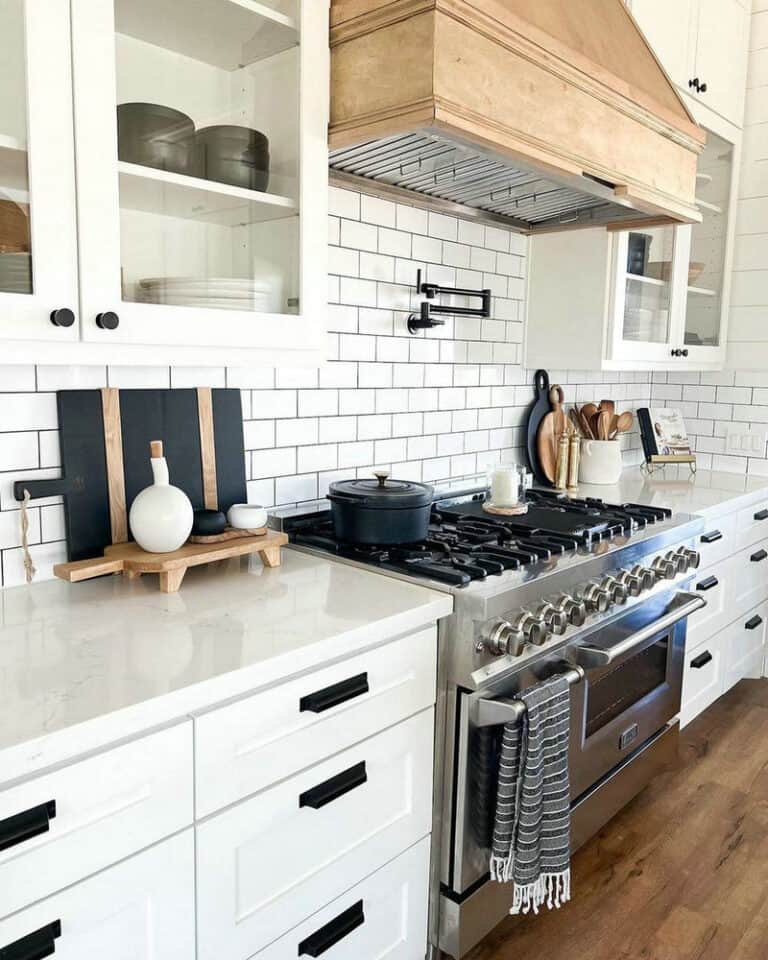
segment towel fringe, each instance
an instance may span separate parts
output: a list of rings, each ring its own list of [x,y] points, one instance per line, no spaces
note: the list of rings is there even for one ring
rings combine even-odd
[[[539,908],[545,905],[550,909],[558,909],[571,899],[570,867],[560,873],[542,873],[535,882],[522,885],[514,884],[513,904],[510,911],[510,915],[526,914],[533,910],[534,914],[538,914]],[[508,865],[511,873],[511,865],[494,857],[497,862],[494,868],[498,876],[500,866],[506,874]],[[492,863],[492,877],[497,880],[499,876],[493,877],[494,867]]]

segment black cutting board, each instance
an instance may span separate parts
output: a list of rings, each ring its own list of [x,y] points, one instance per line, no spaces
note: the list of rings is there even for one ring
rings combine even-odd
[[[526,432],[526,446],[528,462],[537,483],[547,486],[552,486],[551,482],[543,472],[537,451],[537,436],[543,419],[552,410],[549,398],[550,383],[547,371],[541,369],[536,371],[534,378],[534,399],[529,409]]]
[[[32,499],[63,495],[69,561],[76,561],[100,556],[113,541],[110,516],[102,393],[98,390],[58,391],[57,399],[62,470],[62,479],[17,481],[13,488],[17,500],[22,500],[24,489],[28,489]],[[130,507],[136,495],[153,481],[148,447],[152,440],[162,440],[171,482],[187,494],[195,510],[204,506],[198,394],[195,389],[159,390],[120,390],[119,395],[126,510]],[[218,501],[219,510],[227,511],[232,504],[247,502],[240,390],[215,388],[211,392]]]

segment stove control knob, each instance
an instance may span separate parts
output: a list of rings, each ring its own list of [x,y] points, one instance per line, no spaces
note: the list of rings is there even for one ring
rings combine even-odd
[[[550,631],[545,621],[540,617],[527,611],[523,611],[511,620],[512,628],[521,633],[525,642],[538,646],[543,645],[549,636]]]
[[[664,558],[666,560],[675,567],[677,573],[685,573],[688,568],[688,559],[680,549],[676,551],[669,551]]]
[[[555,602],[555,608],[559,611],[564,614],[570,624],[577,627],[582,626],[586,620],[587,614],[586,604],[583,601],[564,594]]]
[[[522,633],[516,630],[510,622],[503,620],[499,620],[492,625],[481,647],[496,656],[510,655],[516,657],[522,653],[525,642]]]
[[[643,589],[643,578],[628,570],[620,570],[616,577],[617,582],[621,584],[626,589],[628,597],[636,597],[640,595]]]
[[[589,613],[603,613],[607,611],[611,604],[611,595],[600,585],[594,582],[587,584],[583,591],[583,600]]]
[[[608,593],[613,603],[623,605],[627,600],[629,590],[613,576],[608,576],[603,579],[601,585],[602,589]]]
[[[549,633],[559,636],[564,634],[568,628],[569,622],[566,613],[550,603],[545,602],[536,610],[534,615],[540,620],[542,620],[547,628]]]
[[[691,569],[696,570],[700,564],[700,556],[698,552],[692,549],[684,547],[680,547],[676,552],[676,556],[680,558],[679,563],[681,567],[681,572],[686,572]]]
[[[655,585],[657,579],[655,571],[648,567],[644,567],[641,565],[636,565],[631,569],[630,574],[640,580],[641,586],[641,592],[652,589]]]
[[[657,580],[668,579],[674,579],[678,572],[676,563],[675,563],[664,557],[659,556],[654,559],[651,566]]]

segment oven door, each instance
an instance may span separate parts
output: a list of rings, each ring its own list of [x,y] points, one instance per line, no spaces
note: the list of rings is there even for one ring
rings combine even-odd
[[[459,691],[456,710],[455,773],[451,811],[451,837],[445,891],[461,899],[487,878],[495,808],[499,749],[506,709],[492,710],[494,701],[502,705],[527,687],[577,666],[583,676],[571,686],[571,732],[569,764],[572,802],[636,750],[679,712],[682,682],[686,618],[705,602],[696,594],[669,592],[650,598],[588,632],[581,631],[574,642],[523,663],[475,692]]]
[[[687,617],[705,603],[699,595],[680,592],[670,592],[651,598],[567,648],[565,657],[585,669],[585,680],[572,696],[570,757],[571,797],[576,799],[662,728],[679,713],[680,707]]]

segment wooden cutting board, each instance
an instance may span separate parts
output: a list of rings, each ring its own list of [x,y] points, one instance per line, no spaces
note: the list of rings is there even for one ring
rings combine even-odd
[[[61,479],[16,481],[13,495],[21,502],[27,489],[32,498],[63,496],[69,561],[78,561],[102,556],[110,545],[129,542],[128,513],[135,496],[153,481],[148,454],[150,440],[162,439],[172,483],[186,493],[195,509],[217,509],[225,512],[235,503],[247,502],[240,390],[233,389],[122,390],[108,389],[59,391],[57,397],[62,470]]]
[[[561,385],[555,385],[550,388],[548,395],[548,401],[551,407],[551,411],[545,415],[540,425],[537,437],[537,453],[540,466],[547,481],[551,484],[555,484],[559,442],[560,437],[567,427],[567,416],[563,407],[564,395]]]

